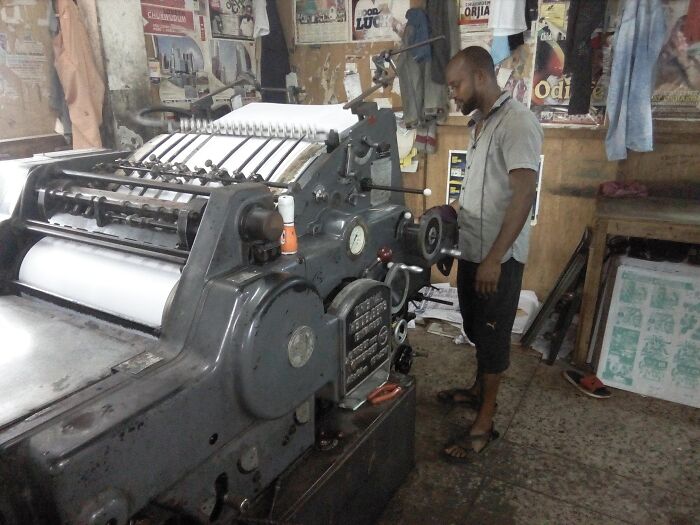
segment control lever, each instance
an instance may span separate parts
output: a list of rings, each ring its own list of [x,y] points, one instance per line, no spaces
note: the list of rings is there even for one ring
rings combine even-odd
[[[441,299],[434,298],[426,296],[423,294],[419,293],[417,294],[416,295],[416,299],[420,301],[428,301],[446,305],[453,306],[455,306],[453,302]]]
[[[432,190],[428,188],[424,189],[419,189],[398,187],[374,184],[369,178],[365,178],[360,181],[361,189],[364,191],[374,190],[378,190],[396,192],[409,193],[423,195],[427,197],[432,195]]]
[[[364,270],[363,276],[367,276],[372,269],[381,263],[390,263],[393,257],[393,253],[391,249],[387,247],[381,247],[377,252],[377,259]]]
[[[411,273],[418,274],[423,272],[423,268],[418,266],[412,265],[407,265],[403,263],[397,263],[389,262],[387,265],[388,268],[392,268],[395,264],[400,270],[405,270]]]
[[[460,250],[456,249],[451,249],[443,248],[440,250],[440,254],[450,256],[454,258],[460,258],[462,257],[462,253]]]

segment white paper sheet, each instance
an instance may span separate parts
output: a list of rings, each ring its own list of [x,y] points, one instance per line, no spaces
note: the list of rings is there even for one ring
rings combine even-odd
[[[56,238],[45,237],[30,249],[22,263],[19,274],[20,282],[39,289],[47,293],[108,313],[155,328],[160,326],[167,299],[180,277],[180,266],[152,259]]]
[[[260,103],[251,103],[224,116],[216,121],[219,125],[232,125],[242,127],[248,130],[255,129],[262,132],[264,136],[268,136],[268,130],[273,131],[272,136],[299,136],[300,131],[309,136],[315,131],[315,140],[320,141],[325,140],[329,131],[334,130],[341,133],[358,122],[358,117],[349,110],[344,110],[342,104],[311,105]],[[240,135],[248,135],[253,133],[241,131]]]

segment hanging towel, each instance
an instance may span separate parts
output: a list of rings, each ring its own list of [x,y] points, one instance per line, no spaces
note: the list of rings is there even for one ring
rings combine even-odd
[[[607,110],[609,126],[606,138],[606,149],[608,160],[621,160],[627,157],[627,148],[641,152],[653,151],[653,141],[651,100],[655,67],[665,36],[665,21],[662,3],[658,0],[627,0],[613,46],[614,59],[607,99]]]

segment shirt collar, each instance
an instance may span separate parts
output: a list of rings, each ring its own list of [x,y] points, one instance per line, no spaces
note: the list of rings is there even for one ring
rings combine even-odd
[[[507,91],[503,91],[496,101],[494,103],[488,114],[484,117],[479,109],[474,110],[469,116],[468,126],[471,127],[475,126],[478,123],[487,119],[503,106],[506,101],[510,99],[510,95]]]

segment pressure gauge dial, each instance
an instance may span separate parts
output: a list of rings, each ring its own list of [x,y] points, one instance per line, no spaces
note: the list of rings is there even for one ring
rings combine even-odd
[[[353,256],[357,256],[361,254],[364,250],[366,243],[366,232],[364,228],[361,224],[356,224],[351,228],[348,240],[348,249],[349,253]]]

